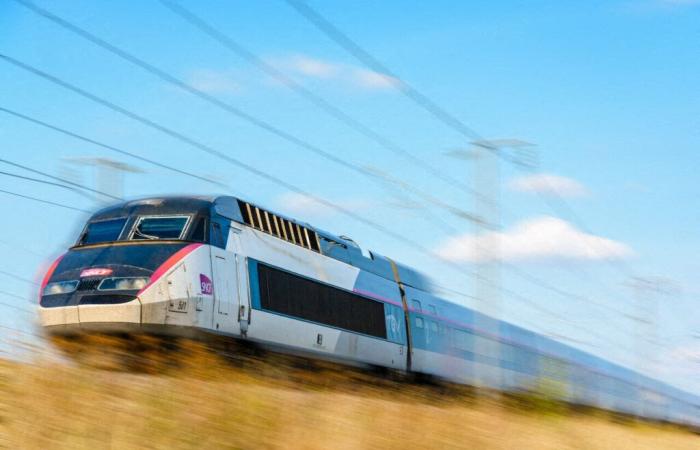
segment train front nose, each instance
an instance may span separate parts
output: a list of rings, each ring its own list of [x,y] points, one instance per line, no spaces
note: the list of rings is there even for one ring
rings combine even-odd
[[[40,309],[41,324],[50,332],[71,331],[95,329],[107,331],[128,331],[141,325],[142,317],[142,305],[139,295],[149,284],[156,270],[185,245],[160,243],[129,244],[105,245],[72,249],[56,261],[47,274],[41,288]]]
[[[42,325],[49,327],[70,327],[88,328],[92,324],[104,329],[106,324],[114,324],[113,328],[118,328],[120,324],[139,324],[141,319],[141,304],[137,295],[149,282],[150,271],[144,269],[119,265],[106,265],[105,267],[80,269],[77,279],[69,279],[50,282],[44,287],[40,301]],[[68,273],[63,278],[77,278]]]

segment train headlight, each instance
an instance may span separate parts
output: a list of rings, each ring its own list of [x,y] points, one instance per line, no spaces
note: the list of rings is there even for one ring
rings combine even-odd
[[[102,291],[117,290],[139,290],[144,288],[148,283],[150,279],[147,277],[125,277],[121,278],[107,278],[103,280],[98,287],[98,290]]]
[[[72,281],[63,281],[53,282],[46,285],[43,291],[43,295],[48,295],[65,294],[70,293],[75,291],[79,283],[76,279]]]

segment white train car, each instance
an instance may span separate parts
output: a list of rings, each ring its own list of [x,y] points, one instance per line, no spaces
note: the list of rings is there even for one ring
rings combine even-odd
[[[528,330],[492,318],[446,300],[432,292],[428,280],[414,270],[375,253],[361,250],[351,239],[329,233],[232,197],[167,197],[130,201],[102,209],[90,218],[75,245],[52,264],[41,285],[40,320],[49,334],[65,334],[101,332],[217,337],[245,340],[286,352],[298,353],[353,364],[370,365],[440,377],[452,381],[512,391],[533,389],[544,382],[564,400],[651,418],[700,426],[700,398]]]

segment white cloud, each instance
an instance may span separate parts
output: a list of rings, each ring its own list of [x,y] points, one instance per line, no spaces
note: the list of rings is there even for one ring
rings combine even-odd
[[[589,195],[589,191],[580,183],[573,179],[556,175],[542,173],[518,177],[512,180],[509,184],[509,188],[514,191],[532,193],[539,193],[551,195],[558,195],[562,197],[581,197]]]
[[[268,59],[268,62],[284,70],[294,72],[309,78],[313,78],[350,84],[366,89],[379,90],[384,90],[394,88],[399,82],[399,80],[384,74],[353,65],[320,59],[305,55],[298,54],[287,57]]]
[[[437,251],[442,257],[452,261],[476,262],[491,261],[497,259],[496,255],[484,253],[486,249],[500,247],[500,259],[505,261],[544,260],[599,260],[624,258],[633,254],[632,250],[625,244],[609,239],[583,232],[567,222],[550,216],[542,216],[519,222],[510,229],[502,232],[489,232],[476,236],[468,234],[449,239],[440,246]]]
[[[241,86],[233,77],[230,73],[205,69],[195,70],[189,77],[188,80],[189,85],[204,92],[212,94],[237,94],[241,92]]]
[[[399,80],[390,76],[370,70],[362,69],[355,69],[353,75],[353,80],[361,86],[373,89],[387,89],[395,87],[399,84]]]
[[[336,76],[340,69],[340,68],[337,64],[317,59],[302,55],[297,55],[293,57],[289,63],[290,68],[302,74],[307,76],[327,79]]]

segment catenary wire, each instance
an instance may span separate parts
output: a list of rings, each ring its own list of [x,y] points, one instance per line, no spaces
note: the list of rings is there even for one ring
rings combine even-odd
[[[75,137],[98,145],[108,149],[115,149],[112,146],[86,138],[56,127],[47,123],[16,112],[5,108],[0,107],[0,110],[37,124]],[[435,286],[440,289],[457,295],[468,297],[473,299],[473,296],[442,286]],[[543,308],[538,305],[539,310],[542,312],[557,318],[562,319],[557,314]],[[168,169],[184,175],[192,175],[170,166],[166,166]],[[145,161],[160,165],[160,163],[142,157],[138,157]],[[519,294],[516,298],[522,301],[526,298]],[[533,300],[526,299],[528,304],[532,304]],[[2,273],[13,275],[3,271],[0,271]]]
[[[35,281],[25,278],[10,272],[4,270],[0,270],[0,274],[4,275],[17,280],[30,284],[35,285],[39,285]]]
[[[0,171],[0,175],[32,182],[42,184],[58,187],[62,188],[81,195],[91,198],[89,194],[81,190],[74,187],[36,178],[21,175],[4,171]]]
[[[363,64],[381,74],[389,76],[396,80],[395,86],[402,93],[441,122],[471,140],[484,142],[483,137],[457,117],[446,110],[425,94],[418,90],[401,78],[375,57],[306,2],[302,0],[283,0],[288,4],[310,23]],[[540,196],[549,207],[559,214],[563,211],[567,214],[585,231],[590,230],[581,219],[563,199],[557,195],[560,202],[558,206],[545,196]],[[617,261],[607,260],[609,264],[615,267],[628,277],[632,277],[630,269],[621,262]],[[500,158],[505,157],[492,146],[484,145],[485,148],[495,151]]]
[[[479,134],[456,117],[445,110],[427,96],[402,79],[358,44],[305,2],[298,0],[284,0],[303,17],[362,63],[376,72],[395,80],[394,86],[402,93],[438,119],[470,140],[483,140]]]
[[[23,1],[18,0],[16,1],[20,1],[20,3],[26,4],[28,2],[21,2]],[[397,235],[393,236],[395,237],[399,236]],[[309,194],[304,194],[307,195]],[[322,201],[321,203],[323,203]],[[327,204],[326,206],[328,206]],[[443,262],[445,262],[444,260]],[[109,45],[109,44],[108,43],[108,45]],[[132,62],[133,62],[133,61],[132,60]],[[332,156],[332,155],[331,154],[331,156]],[[365,223],[366,223],[366,222],[365,221]],[[390,230],[389,229],[389,231],[390,231]],[[402,239],[403,241],[403,238]]]
[[[356,119],[340,108],[303,85],[257,55],[234,38],[229,34],[225,33],[184,6],[180,2],[169,0],[158,0],[167,8],[194,27],[240,57],[245,60],[339,121],[378,144],[378,145],[403,158],[437,178],[472,195],[480,195],[475,190],[464,183],[450,176],[440,169],[435,167],[428,161],[415,155],[393,141]]]
[[[25,0],[14,0],[36,13],[122,58],[175,85],[286,140],[308,149],[332,161],[372,178],[379,176],[366,169],[347,162],[315,146],[248,114],[233,106],[188,85],[184,82],[111,44],[79,27]],[[295,82],[261,60],[231,39],[213,29],[192,13],[178,5],[166,0],[160,0],[170,9],[193,23],[197,24],[222,43],[227,43],[230,48],[271,74]],[[366,64],[380,72],[386,73],[398,79],[395,75],[336,28],[334,35],[339,42],[344,42],[346,49],[353,49],[353,54]],[[422,100],[434,112],[438,111],[438,116],[445,118],[454,125],[459,120],[440,108],[433,102],[405,82],[401,81],[399,88],[415,100]],[[435,198],[420,191],[405,183],[401,183],[402,187],[408,189],[429,201],[456,215],[479,223],[480,219],[465,211],[442,202],[435,202]],[[288,2],[307,18],[313,18],[315,25],[320,26],[327,31],[334,29],[332,25],[304,3],[292,0]],[[462,124],[462,131],[469,130],[475,140],[481,138],[474,131]],[[294,83],[313,98],[321,98],[299,85]],[[550,287],[541,284],[546,290]]]
[[[405,236],[348,209],[300,188],[293,184],[255,167],[199,141],[119,106],[28,64],[22,62],[5,54],[0,54],[0,58],[13,65],[101,105],[133,120],[169,136],[198,150],[216,157],[250,173],[288,190],[307,197],[329,208],[334,210],[411,247],[416,250],[453,268],[461,273],[465,273],[464,268],[450,261],[446,260],[436,253],[423,245]]]
[[[75,86],[54,76],[6,55],[0,54],[0,58],[51,82],[67,89],[141,123],[157,130],[193,147],[210,154],[251,173],[299,194],[306,196],[323,205],[335,210],[384,234],[393,238],[463,274],[473,276],[472,272],[466,270],[461,266],[444,258],[421,244],[406,237],[382,225],[353,212],[348,209],[317,196],[281,179],[260,170],[209,146],[130,111]]]
[[[139,155],[133,152],[126,151],[68,130],[27,115],[11,109],[0,106],[0,111],[43,127],[71,137],[78,140],[89,143],[94,145],[138,160],[185,176],[203,181],[218,187],[227,187],[226,185],[197,174],[168,165],[162,163]]]
[[[91,213],[91,211],[55,202],[38,198],[36,197],[26,195],[14,192],[0,189],[0,193],[18,197],[30,200],[37,202],[67,209],[81,212],[86,213]]]
[[[74,187],[95,193],[108,197],[115,200],[121,200],[121,198],[105,192],[85,186],[81,184],[59,177],[50,174],[21,164],[16,163],[12,161],[2,158],[0,158],[0,162],[15,167],[20,168],[27,171],[38,174]]]
[[[26,0],[13,0],[31,11],[49,20],[67,30],[161,79],[203,100],[208,103],[273,135],[294,145],[311,152],[335,164],[355,172],[369,179],[380,184],[383,180],[361,166],[353,163],[272,124],[250,114],[228,102],[223,101],[187,83],[165,71],[135,56],[76,25]],[[457,206],[450,205],[446,206],[443,201],[436,205],[457,216],[467,220],[479,222],[479,218]],[[427,199],[428,197],[425,192],[412,186],[407,186],[410,191]]]
[[[403,243],[439,261],[457,271],[464,274],[473,275],[473,273],[467,271],[461,266],[443,258],[438,254],[422,245],[377,223],[359,215],[349,210],[301,189],[287,182],[240,161],[202,143],[123,108],[38,69],[6,55],[0,54],[0,58],[12,64],[91,100],[143,124],[160,131],[180,141],[219,158],[262,178],[284,187],[289,190],[313,199],[319,203],[331,208]],[[77,208],[67,207],[71,209]]]

